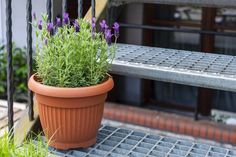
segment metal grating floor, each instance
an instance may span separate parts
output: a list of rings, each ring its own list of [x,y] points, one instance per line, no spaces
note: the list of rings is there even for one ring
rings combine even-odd
[[[236,91],[236,56],[213,54],[180,50],[168,49],[152,47],[134,45],[122,44],[118,44],[118,47],[115,59],[112,66],[111,72],[113,73],[125,75],[133,75],[138,77],[169,82],[184,84],[188,85],[218,89],[232,91]]]
[[[236,157],[236,150],[231,150],[227,148],[219,147],[207,144],[201,143],[196,143],[190,140],[179,139],[171,137],[147,134],[143,132],[139,132],[127,129],[118,128],[105,125],[100,128],[97,139],[97,143],[93,146],[87,149],[77,149],[65,151],[61,151],[53,149],[51,149],[53,153],[59,156],[72,157],[123,157],[127,156],[132,157]]]

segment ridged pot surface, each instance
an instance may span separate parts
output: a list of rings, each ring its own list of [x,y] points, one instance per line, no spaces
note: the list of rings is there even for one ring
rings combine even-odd
[[[96,140],[97,133],[101,123],[103,112],[104,106],[104,102],[107,96],[107,92],[111,90],[114,85],[112,77],[110,77],[104,82],[100,84],[94,86],[77,88],[62,88],[46,86],[36,81],[36,77],[34,74],[30,79],[28,85],[31,90],[35,93],[37,104],[38,104],[40,120],[45,134],[49,141],[49,145],[58,149],[66,149],[82,147],[84,148],[95,144]]]

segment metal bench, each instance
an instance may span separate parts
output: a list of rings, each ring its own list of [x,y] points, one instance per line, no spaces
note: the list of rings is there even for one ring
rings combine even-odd
[[[224,55],[189,51],[169,49],[124,44],[118,44],[116,57],[115,58],[111,69],[111,73],[125,75],[154,80],[189,85],[198,87],[202,87],[236,92],[236,56]],[[198,105],[195,112],[195,117],[197,120],[198,112]]]

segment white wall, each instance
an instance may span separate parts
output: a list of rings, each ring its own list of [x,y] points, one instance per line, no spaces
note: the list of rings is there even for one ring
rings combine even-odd
[[[12,27],[13,35],[13,40],[16,44],[17,46],[21,47],[26,46],[26,0],[12,0],[12,17],[13,23]],[[5,0],[0,0],[0,36],[0,42],[2,39],[5,43],[6,35],[5,31],[6,29],[6,23],[5,4]],[[46,12],[46,0],[33,0],[32,3],[32,10],[37,14],[38,18],[41,14]]]

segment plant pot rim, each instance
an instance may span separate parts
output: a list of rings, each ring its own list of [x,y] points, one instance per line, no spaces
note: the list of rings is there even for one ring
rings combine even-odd
[[[36,81],[36,74],[33,74],[30,78],[28,82],[28,88],[35,93],[42,95],[54,97],[69,98],[82,97],[86,97],[98,95],[106,93],[112,89],[114,85],[114,83],[112,78],[113,77],[108,74],[106,75],[108,76],[107,80],[99,84],[86,87],[77,87],[73,88],[65,87],[58,87],[48,86]]]

